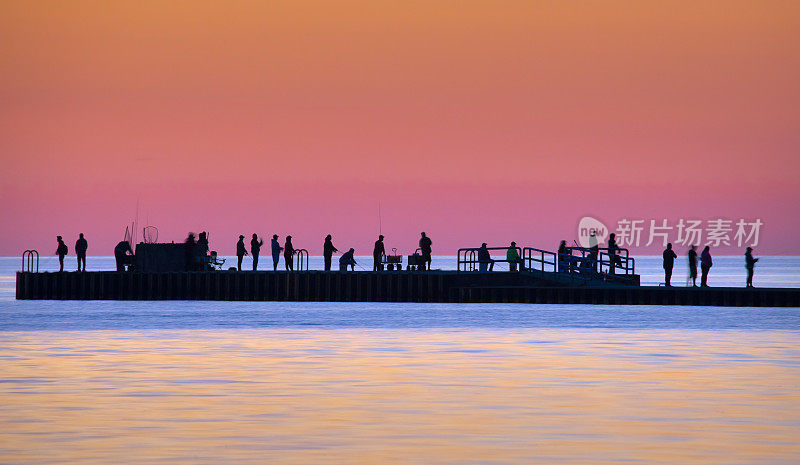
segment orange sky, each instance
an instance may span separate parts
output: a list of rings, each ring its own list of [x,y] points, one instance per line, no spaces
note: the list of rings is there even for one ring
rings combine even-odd
[[[579,218],[591,214],[613,225],[619,218],[761,218],[764,222],[759,253],[800,253],[797,239],[800,187],[800,2],[757,2],[391,2],[372,1],[194,2],[45,2],[3,1],[0,19],[0,212],[0,255],[15,255],[31,247],[50,253],[57,233],[72,242],[80,230],[90,238],[90,253],[108,255],[140,203],[140,220],[160,227],[162,240],[182,240],[187,230],[212,232],[212,248],[231,253],[238,233],[294,234],[296,244],[318,254],[324,235],[332,232],[338,244],[367,254],[377,232],[377,203],[381,201],[387,245],[413,249],[420,230],[428,230],[441,254],[484,241],[499,245],[510,240],[551,249],[560,238],[573,239]]]

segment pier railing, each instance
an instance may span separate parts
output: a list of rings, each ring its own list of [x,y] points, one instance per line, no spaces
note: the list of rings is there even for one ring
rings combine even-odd
[[[296,249],[294,254],[295,266],[295,271],[308,271],[309,265],[309,252],[305,249]]]
[[[629,249],[619,248],[614,255],[606,248],[593,249],[581,247],[566,247],[567,253],[559,254],[559,271],[571,274],[589,275],[594,274],[599,275],[606,279],[613,279],[612,276],[617,276],[625,278],[633,276],[635,272],[635,259],[629,256]]]
[[[39,255],[38,251],[34,250],[25,250],[22,255],[22,272],[39,272]],[[35,265],[35,271],[33,270]]]
[[[532,271],[536,271],[554,273],[557,271],[557,253],[530,247],[524,247],[522,257],[525,270]]]

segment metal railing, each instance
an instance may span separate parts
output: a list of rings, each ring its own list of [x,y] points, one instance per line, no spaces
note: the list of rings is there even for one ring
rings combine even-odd
[[[294,251],[295,267],[295,271],[308,271],[309,263],[309,252],[305,249],[297,249]]]
[[[613,255],[608,248],[601,248],[593,249],[581,247],[566,247],[567,253],[559,254],[559,271],[571,274],[588,275],[600,275],[603,279],[607,279],[611,276],[617,276],[628,277],[635,274],[635,259],[629,256],[628,249],[618,248]]]
[[[482,248],[463,248],[458,249],[457,258],[458,261],[457,266],[457,271],[475,271],[480,269],[480,263],[487,263],[488,272],[493,269],[493,264],[497,262],[504,262],[509,263],[505,256],[501,259],[492,258],[487,262],[481,262],[478,258],[478,251]],[[504,247],[487,247],[488,252],[501,250],[507,252],[510,246],[506,246]],[[517,253],[521,258],[521,253],[523,249],[517,246]]]
[[[34,272],[34,263],[35,265],[35,272],[38,273],[39,271],[39,255],[38,251],[34,250],[25,250],[22,255],[22,272]],[[35,256],[35,263],[34,260],[34,254]]]
[[[522,258],[525,271],[534,271],[554,273],[557,271],[557,254],[553,252],[530,247],[523,248]]]

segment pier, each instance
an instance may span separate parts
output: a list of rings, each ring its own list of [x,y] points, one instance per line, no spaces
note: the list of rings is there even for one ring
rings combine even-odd
[[[800,289],[776,288],[702,288],[642,286],[602,283],[577,283],[563,280],[567,278],[534,272],[502,273],[443,271],[410,272],[406,271],[381,271],[329,272],[313,271],[275,271],[240,272],[234,271],[186,272],[18,272],[16,276],[16,298],[20,300],[198,300],[221,301],[270,301],[491,303],[630,305],[669,305],[767,307],[800,307]]]

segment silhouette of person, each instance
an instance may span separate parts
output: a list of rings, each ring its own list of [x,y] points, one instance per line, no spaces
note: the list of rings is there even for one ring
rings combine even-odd
[[[347,267],[350,266],[353,271],[356,264],[354,257],[354,248],[350,248],[348,251],[343,254],[339,259],[339,271],[347,271]]]
[[[59,272],[63,272],[64,264],[64,258],[68,253],[68,249],[61,236],[57,236],[57,240],[58,244],[57,246],[56,253],[58,256],[60,267]]]
[[[509,271],[513,272],[517,271],[518,265],[521,265],[522,261],[518,252],[515,241],[512,241],[507,249],[506,258],[509,264]]]
[[[78,271],[86,271],[86,254],[88,247],[88,241],[84,238],[84,234],[80,233],[75,245],[75,249],[77,257],[77,263]]]
[[[381,263],[383,256],[385,256],[385,249],[383,240],[384,236],[380,234],[378,240],[375,242],[373,252],[373,271],[383,271],[383,266]]]
[[[130,243],[127,241],[121,241],[115,246],[114,251],[115,258],[116,262],[116,268],[118,272],[125,271],[125,264],[131,264],[132,260],[133,252]]]
[[[258,261],[260,252],[260,249],[263,244],[263,240],[259,239],[256,233],[253,233],[252,238],[250,243],[251,245],[251,251],[253,262],[253,271],[257,270]]]
[[[615,269],[618,263],[622,264],[621,263],[617,253],[619,249],[616,242],[616,236],[614,232],[609,235],[608,245],[609,261],[609,273],[613,275],[615,274]]]
[[[332,256],[334,252],[338,252],[338,249],[333,246],[332,241],[332,237],[329,233],[325,238],[323,247],[324,265],[324,271],[331,271],[331,264]]]
[[[705,246],[702,252],[700,257],[701,263],[701,287],[708,287],[707,282],[708,275],[710,270],[713,265],[713,262],[709,246]]]
[[[276,272],[280,257],[281,250],[282,252],[284,248],[280,246],[278,239],[279,236],[277,234],[273,234],[271,242],[271,250],[273,261],[273,270]]]
[[[592,230],[589,237],[589,252],[588,257],[589,261],[586,263],[586,267],[582,262],[581,268],[587,268],[593,270],[596,274],[598,271],[598,264],[599,246],[598,241],[596,235],[596,231]]]
[[[674,260],[678,257],[672,248],[672,244],[668,243],[666,248],[663,252],[663,266],[665,274],[665,286],[671,287],[671,278],[674,264]]]
[[[432,242],[430,238],[426,236],[426,232],[421,232],[421,237],[419,241],[419,247],[422,253],[423,259],[428,265],[424,269],[430,270],[432,261]]]
[[[753,282],[754,269],[755,263],[760,259],[752,257],[752,247],[747,247],[745,254],[746,265],[747,275],[746,287],[750,288],[754,287]]]
[[[691,245],[691,247],[688,253],[689,271],[689,276],[692,281],[692,286],[697,287],[696,283],[697,275],[697,254],[695,245]]]
[[[288,235],[286,238],[284,248],[284,253],[285,269],[288,271],[293,271],[293,256],[295,252],[295,248],[294,248],[291,240],[292,236]]]
[[[569,268],[567,254],[568,256],[567,249],[566,240],[561,240],[558,248],[557,255],[557,264],[558,262],[557,269],[559,271],[565,271]]]
[[[243,257],[247,254],[246,247],[244,243],[245,235],[239,235],[239,239],[236,245],[236,253],[238,261],[237,268],[238,271],[242,271],[242,265]]]
[[[197,243],[195,238],[194,233],[190,232],[187,237],[184,243],[185,247],[185,269],[188,271],[193,271],[195,267],[195,259],[196,247]]]
[[[204,231],[200,233],[196,244],[195,261],[196,268],[205,271],[207,264],[207,257],[209,249],[209,244],[207,234],[208,233]]]
[[[483,243],[478,250],[479,271],[482,272],[493,271],[494,262],[491,258],[490,252],[487,247],[487,243]]]

